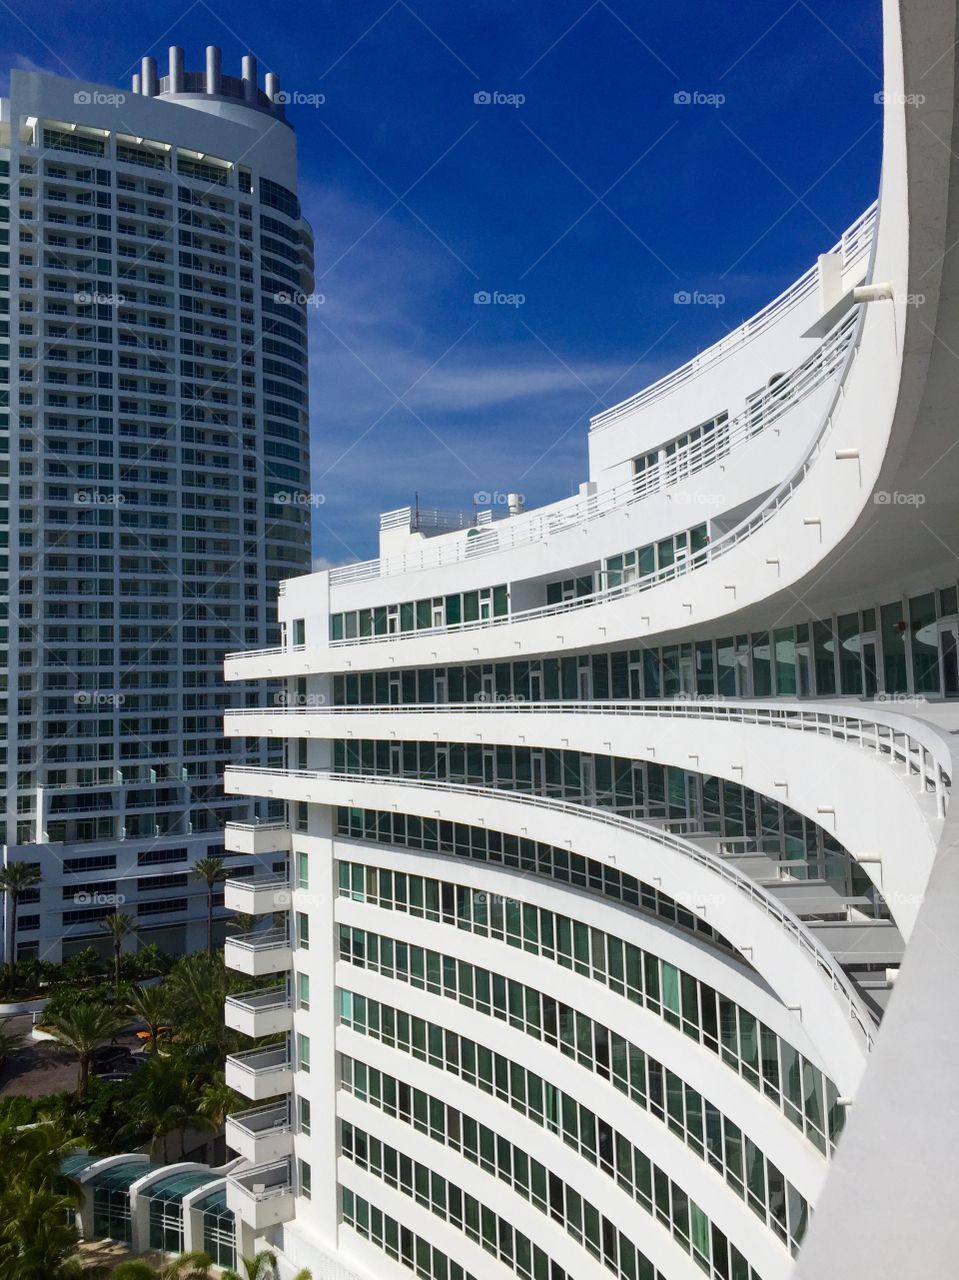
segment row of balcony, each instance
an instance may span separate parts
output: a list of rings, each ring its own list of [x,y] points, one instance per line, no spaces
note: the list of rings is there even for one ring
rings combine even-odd
[[[294,1069],[288,1041],[238,1052],[226,1057],[225,1078],[227,1085],[259,1106],[227,1116],[225,1143],[250,1165],[229,1175],[226,1194],[228,1207],[257,1233],[292,1219],[294,1212],[292,1093]],[[224,1013],[226,1025],[254,1039],[289,1034],[293,1026],[292,999],[286,977],[278,985],[233,995],[226,999]],[[288,928],[273,928],[225,940],[226,966],[253,977],[288,974],[293,964]],[[290,906],[289,874],[284,871],[224,882],[224,905],[230,910],[256,916],[285,912]],[[287,824],[280,822],[261,823],[229,823],[226,827],[226,846],[230,851],[255,856],[290,853],[291,837]]]

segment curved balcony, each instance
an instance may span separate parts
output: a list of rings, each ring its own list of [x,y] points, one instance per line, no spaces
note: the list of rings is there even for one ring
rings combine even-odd
[[[911,930],[933,860],[951,783],[951,756],[945,726],[959,719],[959,709],[946,708],[943,726],[862,703],[741,703],[721,701],[595,702],[583,701],[560,703],[490,703],[277,709],[242,713],[227,721],[227,732],[301,738],[393,738],[400,741],[476,742],[558,750],[572,748],[587,754],[654,759],[657,763],[722,777],[789,805],[831,833],[871,877],[906,938]],[[769,878],[771,866],[757,863],[756,874]],[[855,803],[856,796],[869,796],[869,803]]]
[[[601,831],[605,859],[626,867],[705,917],[716,928],[755,963],[762,948],[764,977],[788,1006],[802,1005],[804,1023],[829,1062],[829,1073],[843,1091],[853,1092],[874,1039],[876,1023],[837,960],[772,892],[710,850],[657,827],[579,804],[485,787],[391,777],[263,768],[225,771],[226,793],[273,794],[317,803],[366,808],[390,807],[515,833],[591,855]]]

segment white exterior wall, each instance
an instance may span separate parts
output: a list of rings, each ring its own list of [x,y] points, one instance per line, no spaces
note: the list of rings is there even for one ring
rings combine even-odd
[[[493,524],[497,550],[466,556],[466,533],[383,538],[381,561],[285,583],[279,611],[288,628],[281,651],[229,655],[227,678],[306,677],[306,708],[228,719],[228,731],[287,740],[287,768],[230,770],[227,790],[288,802],[295,847],[310,851],[310,896],[294,889],[293,908],[310,917],[310,952],[294,951],[293,970],[311,973],[311,1009],[294,1014],[313,1044],[311,1073],[295,1072],[294,1091],[325,1096],[330,1120],[296,1146],[313,1167],[313,1192],[277,1236],[287,1261],[317,1265],[332,1253],[370,1277],[410,1274],[339,1218],[340,1187],[359,1194],[478,1277],[515,1274],[433,1212],[337,1152],[336,1122],[353,1123],[482,1201],[577,1278],[608,1274],[553,1217],[446,1145],[337,1087],[337,1055],[346,1055],[425,1091],[523,1147],[600,1209],[671,1280],[698,1272],[688,1254],[605,1174],[555,1137],[462,1078],[336,1021],[337,989],[378,1001],[523,1063],[596,1112],[665,1171],[763,1277],[790,1275],[794,1263],[776,1235],[697,1152],[588,1068],[504,1021],[336,954],[336,928],[353,927],[502,975],[582,1012],[647,1050],[734,1122],[814,1208],[808,1272],[868,1277],[945,1273],[942,1258],[954,1256],[955,1224],[933,1216],[956,1188],[957,1114],[946,1098],[947,1055],[955,1053],[955,956],[931,930],[948,928],[940,894],[954,895],[950,736],[959,725],[953,688],[939,707],[865,705],[847,697],[827,705],[780,698],[770,704],[596,705],[345,707],[330,711],[331,675],[481,664],[733,635],[941,590],[956,578],[943,528],[955,535],[955,365],[949,351],[959,289],[949,251],[957,230],[951,168],[955,15],[935,3],[937,63],[922,31],[920,5],[886,3],[885,166],[873,244],[852,252],[846,274],[821,296],[813,276],[746,331],[592,424],[589,483],[577,499]],[[901,981],[926,1012],[920,1021],[895,986],[882,1022],[853,957],[829,953],[821,920],[784,909],[772,880],[751,880],[723,851],[599,809],[444,779],[331,772],[331,742],[352,740],[525,746],[649,761],[733,782],[790,808],[830,833],[884,895],[858,899],[863,924],[882,906],[907,943]],[[826,1156],[719,1056],[595,979],[463,928],[333,894],[340,859],[511,898],[641,945],[739,1004],[826,1073],[852,1118],[834,1156]],[[631,459],[728,410],[814,350],[832,302],[868,276],[881,297],[863,303],[845,367],[786,416],[790,429],[763,435],[665,492],[591,512],[588,504],[625,480]],[[733,953],[614,900],[529,872],[330,832],[334,806],[464,824],[568,850],[629,873],[673,897],[731,941]],[[700,567],[550,610],[538,610],[547,582],[697,523],[707,512],[714,534]],[[328,615],[503,584],[511,588],[511,615],[480,624],[331,644]],[[905,1092],[913,1125],[891,1124],[896,1153],[883,1157],[884,1112],[898,1107]],[[924,519],[881,495],[920,490],[927,508]],[[894,1168],[909,1168],[908,1217],[897,1216]],[[920,1132],[934,1151],[935,1182],[925,1171]],[[899,42],[902,17],[916,28],[904,51]],[[925,320],[907,300],[925,289]],[[929,1083],[918,1099],[909,1069]],[[316,1044],[327,1046],[321,1083]],[[903,94],[925,92],[920,111]]]
[[[11,318],[10,506],[0,516],[10,529],[9,731],[6,750],[4,860],[40,863],[39,901],[22,901],[14,948],[52,961],[81,946],[107,943],[96,914],[119,908],[139,922],[140,940],[177,953],[206,945],[206,889],[190,872],[196,859],[222,851],[224,819],[252,817],[256,808],[209,794],[232,751],[217,736],[222,708],[258,696],[254,686],[224,696],[218,685],[221,655],[242,637],[265,644],[276,634],[274,597],[278,578],[309,563],[309,529],[302,507],[286,506],[288,543],[271,530],[277,512],[261,460],[266,446],[262,294],[276,292],[262,252],[260,213],[285,218],[259,200],[261,180],[297,190],[296,143],[281,110],[192,95],[179,100],[15,69],[0,131],[0,155],[10,163],[11,267],[9,298],[0,302]],[[118,156],[119,136],[230,163],[224,186],[168,168],[149,168]],[[103,156],[35,144],[44,125],[103,139]],[[287,224],[304,239],[298,287],[308,288],[311,235],[295,218]],[[165,890],[142,886],[144,877],[186,873],[186,883]],[[114,864],[68,872],[65,862],[109,858]],[[141,867],[138,858],[168,848],[177,857]],[[172,794],[152,804],[142,798],[159,786]],[[73,829],[87,820],[104,824],[88,836]],[[65,924],[63,912],[80,909],[87,920]],[[134,458],[125,419],[138,423]],[[187,205],[177,196],[185,186],[201,203]],[[57,807],[69,794],[77,802],[62,814]],[[299,458],[308,485],[306,442]],[[251,193],[243,190],[240,169],[249,173]],[[89,899],[75,904],[74,887]]]

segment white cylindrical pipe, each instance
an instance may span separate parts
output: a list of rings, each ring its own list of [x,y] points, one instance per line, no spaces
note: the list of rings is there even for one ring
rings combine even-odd
[[[210,45],[206,49],[206,92],[210,94],[219,95],[221,90],[221,52],[219,47]]]
[[[134,73],[132,77],[132,92],[136,94],[141,94],[141,77],[140,73]]]
[[[242,75],[244,98],[248,103],[256,103],[257,97],[257,59],[252,55],[244,55],[242,59]]]
[[[272,72],[267,72],[265,79],[265,91],[267,96],[271,102],[275,102],[280,91],[280,83],[278,75]]]
[[[169,93],[182,93],[184,88],[184,52],[182,47],[172,45],[169,49]]]
[[[141,61],[141,79],[142,91],[145,96],[156,96],[158,89],[156,59],[151,56],[144,56]]]

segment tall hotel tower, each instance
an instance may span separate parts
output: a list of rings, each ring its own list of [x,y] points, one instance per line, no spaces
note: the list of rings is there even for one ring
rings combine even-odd
[[[0,103],[3,371],[4,535],[2,574],[7,649],[4,859],[38,864],[43,882],[20,898],[14,954],[56,959],[105,937],[99,921],[116,908],[135,918],[140,940],[173,952],[204,944],[207,888],[189,871],[196,858],[222,852],[224,820],[266,816],[266,805],[223,796],[221,773],[238,749],[221,736],[223,706],[247,706],[261,695],[250,684],[223,694],[222,656],[240,646],[275,643],[274,602],[280,580],[309,568],[307,383],[305,299],[312,285],[312,238],[296,197],[296,145],[274,74],[259,89],[255,59],[244,58],[241,78],[222,73],[219,49],[210,47],[204,72],[186,71],[182,49],[172,48],[167,77],[146,57],[130,92],[38,73],[12,71],[10,96]]]
[[[226,1076],[252,1103],[228,1123],[227,1142],[247,1162],[230,1170],[225,1198],[240,1220],[243,1254],[261,1237],[315,1276],[443,1280],[786,1280],[884,1280],[955,1275],[959,1248],[956,1069],[959,1058],[959,813],[948,805],[959,729],[959,127],[956,123],[957,12],[954,0],[885,0],[884,168],[879,199],[790,288],[716,346],[592,421],[589,476],[577,496],[540,510],[459,522],[446,513],[403,510],[383,517],[380,558],[284,584],[282,647],[227,658],[229,680],[287,679],[284,704],[229,713],[226,734],[287,744],[283,767],[228,769],[225,791],[288,805],[288,824],[247,834],[252,845],[290,849],[290,876],[228,882],[226,901],[262,917],[265,927],[226,942],[228,964],[275,984],[228,1001],[231,1026],[286,1039],[229,1058]]]

